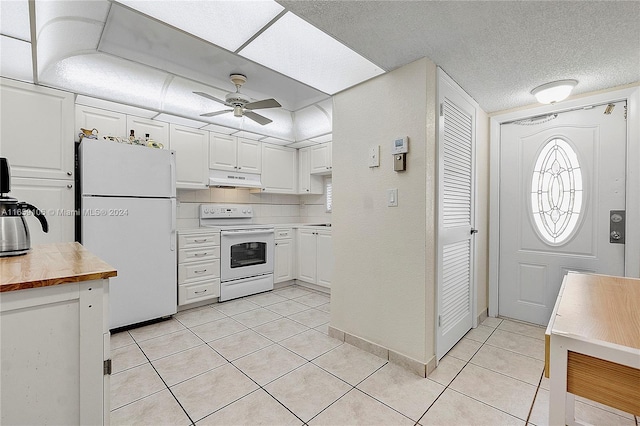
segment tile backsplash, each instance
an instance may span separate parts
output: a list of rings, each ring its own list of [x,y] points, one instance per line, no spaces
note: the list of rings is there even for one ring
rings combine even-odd
[[[254,223],[322,223],[331,222],[331,213],[325,212],[325,195],[300,195],[278,194],[266,194],[245,189],[210,188],[199,190],[193,190],[177,189],[178,202],[177,215],[177,229],[184,229],[195,228],[199,226],[198,214],[200,204],[209,203],[250,204],[254,212]]]

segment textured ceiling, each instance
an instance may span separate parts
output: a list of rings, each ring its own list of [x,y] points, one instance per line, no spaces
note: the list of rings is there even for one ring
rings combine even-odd
[[[551,81],[570,78],[580,81],[573,94],[588,92],[640,81],[640,2],[636,1],[422,1],[340,1],[333,0],[294,1],[277,0],[280,4],[341,41],[376,64],[389,71],[426,56],[440,66],[470,94],[486,112],[491,112],[536,103],[529,91],[538,85]]]

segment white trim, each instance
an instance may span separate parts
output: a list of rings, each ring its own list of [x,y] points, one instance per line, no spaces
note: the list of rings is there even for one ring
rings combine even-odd
[[[472,161],[473,186],[472,190],[473,196],[472,228],[476,228],[478,211],[477,204],[478,187],[477,183],[478,169],[476,164],[477,120],[479,104],[439,66],[437,70],[436,95],[436,113],[437,117],[436,136],[436,181],[435,194],[437,205],[435,211],[436,275],[435,301],[436,305],[434,321],[435,327],[434,352],[436,356],[436,366],[438,362],[438,348],[440,339],[439,318],[441,311],[440,303],[441,273],[442,253],[440,249],[440,218],[441,214],[440,207],[440,172],[442,165],[440,147],[440,139],[444,124],[444,117],[440,115],[441,91],[441,84],[446,83],[468,102],[473,108]],[[471,239],[472,258],[471,299],[472,327],[476,329],[478,325],[477,302],[477,278],[478,274],[477,249],[477,239],[473,235]]]
[[[500,161],[500,127],[503,123],[550,113],[566,111],[603,103],[627,100],[627,155],[626,186],[626,218],[625,277],[640,277],[640,87],[632,87],[566,101],[559,105],[546,105],[497,115],[490,118],[490,222],[489,245],[489,286],[488,315],[494,317],[498,315],[499,242],[499,229],[500,219],[499,215]]]

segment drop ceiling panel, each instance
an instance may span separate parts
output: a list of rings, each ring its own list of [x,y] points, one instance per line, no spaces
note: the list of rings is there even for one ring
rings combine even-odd
[[[14,38],[4,36],[0,36],[0,52],[3,52],[0,56],[0,75],[24,81],[33,82],[32,53],[30,43]]]
[[[237,49],[283,10],[282,6],[271,0],[253,1],[226,1],[222,0],[212,1],[159,1],[117,0],[121,3],[136,10],[226,49],[232,51]],[[237,22],[241,16],[241,24],[232,24]]]
[[[266,66],[292,78],[307,84],[329,94],[333,94],[385,72],[373,63],[292,13],[288,12],[280,18],[239,52],[240,55]]]
[[[30,23],[28,5],[28,0],[15,0],[13,1],[0,1],[0,34],[5,35],[25,41],[30,41]]]
[[[231,53],[211,44],[193,37],[183,32],[114,3],[111,9],[98,50],[207,84],[222,91],[217,96],[224,98],[224,93],[236,91],[228,76],[233,73],[241,73],[247,76],[248,80],[241,91],[254,99],[276,98],[286,110],[293,111],[328,98],[326,94]],[[205,2],[213,7],[221,2]]]

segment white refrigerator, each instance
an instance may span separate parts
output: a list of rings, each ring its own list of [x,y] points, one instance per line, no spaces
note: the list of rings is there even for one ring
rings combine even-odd
[[[110,330],[171,315],[177,312],[176,246],[175,153],[172,151],[84,138],[79,147],[80,182],[81,188],[81,242],[87,249],[103,259],[117,269],[117,277],[111,279],[109,293]]]

